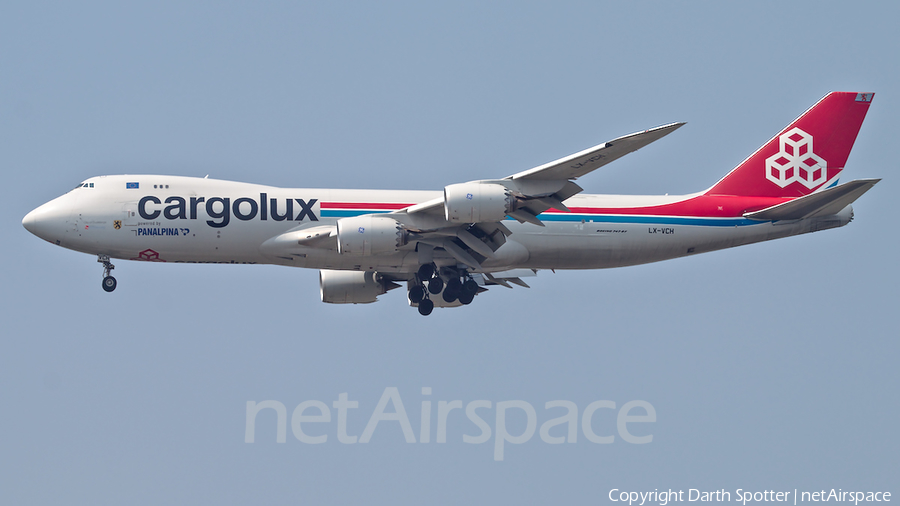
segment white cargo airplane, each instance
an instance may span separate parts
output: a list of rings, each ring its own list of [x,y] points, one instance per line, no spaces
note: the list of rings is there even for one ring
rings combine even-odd
[[[487,286],[529,286],[521,279],[543,269],[596,269],[647,263],[842,226],[852,221],[852,203],[880,180],[856,180],[838,186],[838,180],[874,94],[837,92],[828,94],[709,189],[695,194],[676,196],[583,195],[575,179],[665,136],[684,124],[674,123],[621,137],[555,161],[507,177],[448,185],[441,191],[394,191],[278,188],[245,183],[162,175],[97,176],[27,214],[22,223],[28,231],[57,245],[98,256],[104,267],[102,285],[109,293],[117,287],[110,258],[163,262],[249,264],[272,264],[320,269],[321,300],[331,303],[368,303],[406,281],[409,303],[425,316],[439,307],[466,305]]]

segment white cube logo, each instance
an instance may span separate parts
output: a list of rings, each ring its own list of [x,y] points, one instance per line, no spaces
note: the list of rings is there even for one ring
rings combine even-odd
[[[813,153],[813,137],[799,128],[794,128],[779,137],[779,152],[766,159],[766,178],[783,188],[793,182],[798,182],[811,189],[824,183],[827,179],[827,162]]]

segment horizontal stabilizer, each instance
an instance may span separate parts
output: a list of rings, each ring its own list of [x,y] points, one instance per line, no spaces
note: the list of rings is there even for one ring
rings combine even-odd
[[[762,210],[743,214],[745,218],[764,221],[777,220],[795,220],[836,214],[853,202],[876,184],[881,179],[865,179],[848,182],[842,185],[794,199]]]

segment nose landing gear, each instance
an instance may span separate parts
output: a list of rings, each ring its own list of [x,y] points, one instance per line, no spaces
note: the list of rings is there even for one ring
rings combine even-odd
[[[102,287],[104,291],[111,292],[115,290],[117,286],[117,280],[109,274],[115,267],[109,260],[111,259],[106,255],[98,255],[98,262],[103,264],[103,274]]]

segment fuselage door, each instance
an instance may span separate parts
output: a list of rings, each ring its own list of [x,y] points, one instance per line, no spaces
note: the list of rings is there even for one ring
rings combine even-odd
[[[140,218],[137,212],[137,202],[128,202],[124,204],[122,218],[123,216],[122,226],[136,226]]]

